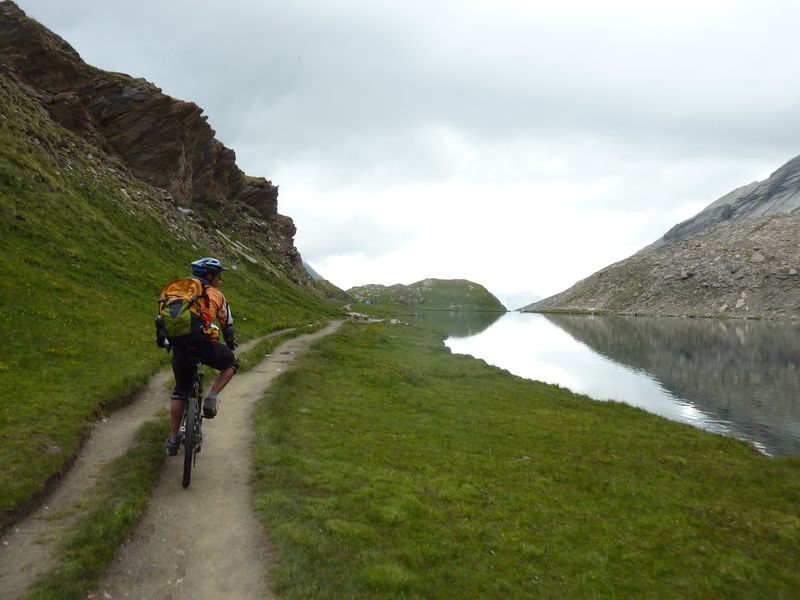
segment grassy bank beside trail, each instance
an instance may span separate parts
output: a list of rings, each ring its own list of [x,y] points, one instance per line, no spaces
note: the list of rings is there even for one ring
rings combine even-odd
[[[240,366],[238,372],[243,373],[249,371],[263,360],[277,347],[284,342],[301,335],[312,333],[321,329],[328,324],[328,320],[305,325],[305,326],[289,329],[261,340],[256,343],[253,347],[246,352],[238,354]],[[207,367],[208,370],[214,373],[213,369]]]
[[[163,283],[189,273],[190,262],[200,256],[217,255],[229,268],[222,288],[232,306],[240,342],[284,327],[299,326],[339,312],[309,285],[299,285],[274,265],[285,266],[277,244],[273,256],[251,251],[257,258],[243,258],[230,239],[256,249],[273,234],[243,206],[228,206],[220,217],[220,207],[193,205],[191,219],[157,190],[137,179],[121,164],[54,123],[40,106],[11,79],[0,73],[0,230],[0,319],[5,337],[0,349],[0,464],[0,532],[31,506],[32,500],[58,478],[75,455],[98,413],[125,402],[170,358],[154,344],[153,319]]]
[[[53,571],[42,576],[25,596],[26,600],[82,599],[98,580],[112,560],[119,546],[139,521],[146,509],[152,487],[158,478],[159,468],[165,457],[163,442],[168,432],[166,417],[162,423],[147,423],[137,433],[136,441],[128,452],[111,463],[104,471],[88,505],[83,507],[84,514],[68,531],[58,551],[58,567]]]
[[[463,598],[596,597],[797,598],[800,583],[800,460],[766,458],[738,441],[666,420],[622,404],[593,401],[555,386],[523,380],[470,357],[449,355],[437,334],[403,325],[349,325],[319,343],[273,385],[259,405],[256,505],[279,555],[270,577],[282,598],[394,597]]]
[[[78,508],[83,514],[66,533],[60,544],[57,555],[58,566],[52,571],[41,576],[25,596],[26,600],[80,599],[84,597],[98,581],[114,557],[120,545],[131,533],[145,512],[152,489],[158,479],[159,469],[165,458],[163,442],[169,432],[166,412],[162,421],[147,423],[141,427],[130,450],[106,467],[89,499]],[[282,343],[297,336],[315,332],[327,323],[316,323],[288,330],[259,341],[252,349],[240,354],[241,373],[251,369]]]

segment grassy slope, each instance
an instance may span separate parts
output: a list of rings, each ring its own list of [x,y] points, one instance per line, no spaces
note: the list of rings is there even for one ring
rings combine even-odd
[[[232,305],[242,340],[283,326],[304,324],[330,312],[317,295],[305,292],[272,269],[249,263],[223,251],[213,239],[193,236],[189,242],[176,239],[164,212],[177,210],[161,201],[157,192],[124,172],[122,168],[53,123],[43,110],[4,77],[0,76],[0,320],[4,327],[4,342],[0,348],[0,386],[5,390],[0,405],[0,477],[0,528],[9,521],[13,509],[30,501],[50,477],[59,472],[77,450],[82,435],[100,407],[106,407],[123,399],[166,361],[166,355],[153,345],[152,320],[162,282],[185,274],[188,263],[197,256],[215,253],[238,268],[226,277],[224,289]]]
[[[498,311],[505,312],[505,307],[484,286],[465,280],[428,279],[407,286],[399,284],[391,286],[378,286],[374,285],[360,286],[351,289],[347,292],[359,299],[371,299],[379,305],[402,306],[412,305],[424,310],[450,310],[454,309],[484,311]]]
[[[790,598],[800,589],[800,460],[765,458],[740,442],[666,420],[620,403],[593,402],[554,386],[519,379],[470,357],[449,355],[437,335],[403,326],[352,324],[319,345],[270,389],[259,408],[257,505],[282,560],[270,573],[282,598],[363,597],[475,598],[584,597]]]

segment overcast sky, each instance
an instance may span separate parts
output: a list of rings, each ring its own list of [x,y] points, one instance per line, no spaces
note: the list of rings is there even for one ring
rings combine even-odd
[[[195,102],[204,109],[219,139],[236,152],[238,165],[250,175],[264,176],[280,186],[279,211],[295,219],[297,248],[317,271],[341,288],[370,283],[410,283],[428,277],[469,279],[484,284],[511,309],[560,291],[606,265],[625,258],[730,190],[765,177],[800,152],[799,1],[492,1],[260,0],[17,0],[21,8],[72,44],[89,64],[147,79],[174,97]]]

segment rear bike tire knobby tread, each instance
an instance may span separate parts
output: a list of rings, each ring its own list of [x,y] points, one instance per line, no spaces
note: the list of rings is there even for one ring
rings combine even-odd
[[[182,484],[184,488],[188,488],[190,484],[196,441],[196,422],[199,404],[199,399],[193,395],[187,400],[186,413],[186,421],[184,451],[184,460]]]

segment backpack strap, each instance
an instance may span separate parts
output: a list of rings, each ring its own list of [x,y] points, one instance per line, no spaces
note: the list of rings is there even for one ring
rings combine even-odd
[[[210,286],[205,283],[198,277],[191,277],[200,283],[202,289],[202,293],[199,298],[196,295],[195,298],[200,305],[199,299],[201,298],[205,299],[206,309],[211,317],[211,321],[207,324],[203,318],[203,325],[204,329],[208,330],[211,326],[214,320],[214,316],[210,314],[210,299],[206,291]],[[201,307],[202,310],[202,304]]]
[[[205,283],[200,278],[196,277],[192,277],[192,279],[196,279],[200,284],[202,289],[202,293],[200,297],[206,299],[206,308],[210,308],[210,300],[206,291],[209,286]]]

